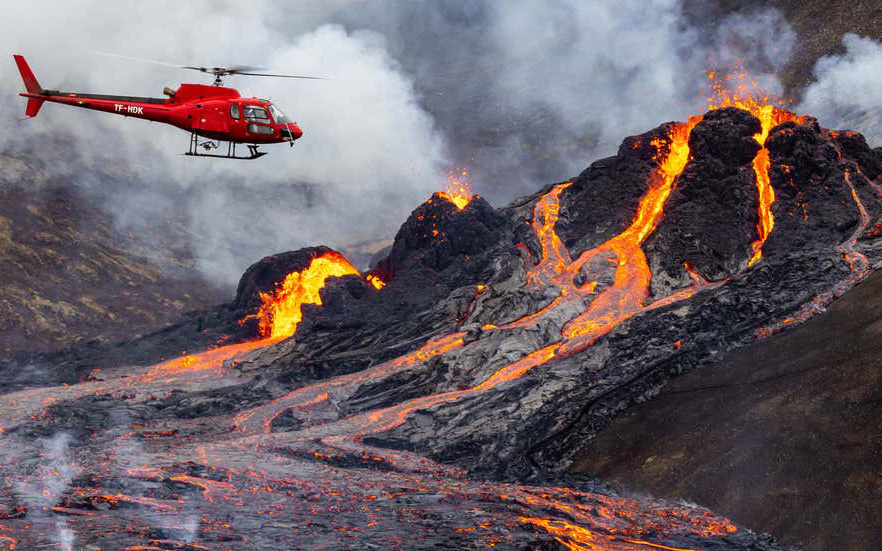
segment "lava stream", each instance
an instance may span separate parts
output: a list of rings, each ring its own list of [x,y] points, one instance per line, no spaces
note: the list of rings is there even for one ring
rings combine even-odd
[[[708,75],[713,93],[707,104],[710,110],[728,107],[735,107],[749,112],[761,122],[761,131],[753,137],[761,147],[754,160],[753,164],[759,200],[757,230],[758,238],[751,243],[753,254],[747,265],[752,266],[762,258],[762,249],[774,226],[774,216],[771,210],[776,198],[769,176],[770,159],[769,152],[765,145],[771,129],[787,121],[802,122],[802,118],[784,109],[775,106],[776,102],[781,105],[781,101],[767,96],[759,97],[746,93],[747,87],[741,82],[734,91],[729,89],[713,72]],[[745,75],[739,75],[739,80],[743,79]]]
[[[779,332],[790,326],[802,323],[822,312],[833,301],[869,275],[871,268],[869,260],[864,254],[857,250],[857,242],[864,234],[870,223],[870,216],[854,185],[851,180],[851,171],[847,168],[844,172],[844,182],[849,188],[850,194],[860,215],[860,221],[857,227],[850,237],[842,244],[838,248],[849,268],[849,275],[841,280],[833,287],[817,295],[798,309],[795,313],[769,327],[765,327],[756,331],[756,336],[760,338],[766,337]]]
[[[290,273],[273,293],[260,293],[262,304],[256,316],[259,322],[259,330],[263,336],[278,339],[293,336],[302,317],[302,305],[307,304],[322,305],[320,291],[323,289],[328,278],[360,274],[341,254],[331,251],[313,259],[307,269]],[[368,280],[375,288],[380,289],[382,282],[376,277]]]

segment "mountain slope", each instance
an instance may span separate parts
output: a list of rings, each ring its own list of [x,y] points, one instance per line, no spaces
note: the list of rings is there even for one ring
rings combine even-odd
[[[770,532],[794,544],[804,544],[806,549],[876,550],[882,535],[879,513],[882,509],[882,386],[882,273],[877,273],[833,304],[826,313],[791,331],[728,354],[719,363],[696,370],[670,383],[657,397],[627,411],[582,450],[573,471],[601,476],[623,489],[697,502],[747,525]]]
[[[110,215],[76,188],[51,176],[41,162],[25,154],[7,153],[0,155],[0,314],[0,358],[16,353],[45,351],[92,339],[111,340],[126,338],[161,327],[179,318],[182,313],[220,302],[223,297],[217,289],[203,281],[190,265],[185,247],[171,240],[146,250],[135,235],[127,235],[116,228]]]

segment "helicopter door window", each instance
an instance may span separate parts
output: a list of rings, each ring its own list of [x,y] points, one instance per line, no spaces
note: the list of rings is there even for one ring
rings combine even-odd
[[[236,104],[232,104],[231,107],[231,118],[237,120],[239,120],[241,116],[240,109],[238,105]]]
[[[271,121],[268,113],[263,107],[247,105],[244,108],[244,115],[246,120],[263,123],[270,123]]]

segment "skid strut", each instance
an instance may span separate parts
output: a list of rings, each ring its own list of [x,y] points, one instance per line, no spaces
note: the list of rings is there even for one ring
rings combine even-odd
[[[227,142],[228,145],[226,154],[200,153],[198,148],[202,148],[209,152],[212,149],[219,149],[219,142],[207,140],[200,143],[199,138],[195,133],[191,133],[190,139],[189,150],[183,155],[195,157],[203,157],[242,160],[253,160],[261,157],[267,154],[267,152],[262,152],[258,150],[259,145],[251,144],[247,145],[250,155],[246,156],[238,156],[236,153],[236,143],[232,142]]]

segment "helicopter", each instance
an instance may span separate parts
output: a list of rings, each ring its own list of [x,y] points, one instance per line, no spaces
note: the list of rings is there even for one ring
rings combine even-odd
[[[29,117],[36,116],[45,101],[170,124],[190,133],[189,149],[184,155],[195,157],[207,157],[242,160],[253,160],[268,154],[257,149],[264,144],[289,143],[292,148],[295,141],[303,136],[303,132],[296,122],[289,120],[281,110],[269,100],[256,98],[243,98],[236,89],[223,86],[223,77],[238,75],[324,80],[320,77],[274,74],[257,72],[260,68],[243,66],[231,67],[204,67],[177,65],[173,66],[214,75],[213,85],[183,83],[175,90],[165,86],[163,92],[165,98],[88,94],[45,89],[38,82],[24,57],[20,55],[13,55],[26,90],[18,95],[28,99],[25,114]],[[246,144],[250,154],[237,156],[236,144]],[[210,153],[221,148],[220,142],[227,142],[226,154]]]

